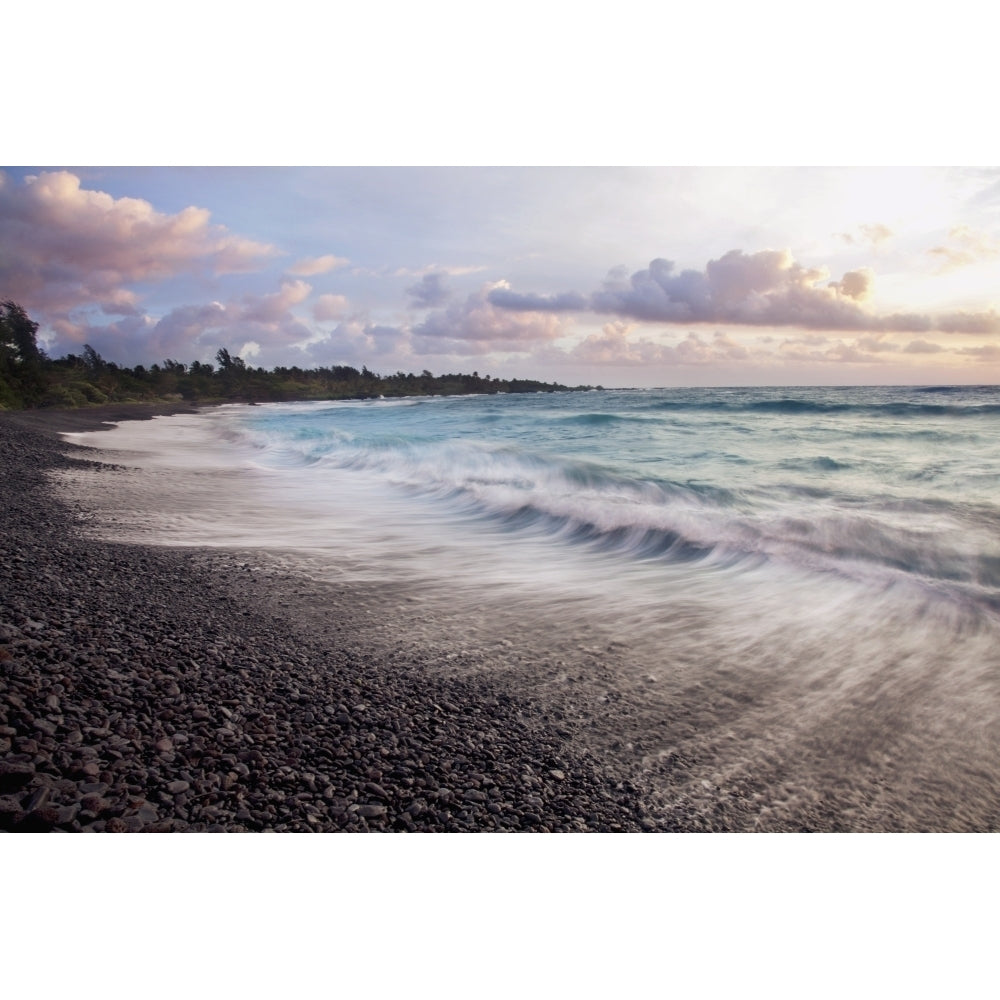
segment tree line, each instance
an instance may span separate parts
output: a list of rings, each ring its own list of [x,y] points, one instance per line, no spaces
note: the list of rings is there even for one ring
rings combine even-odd
[[[326,399],[361,399],[404,396],[567,391],[593,388],[589,386],[572,387],[528,379],[500,379],[478,373],[434,375],[426,369],[417,375],[400,371],[382,376],[368,369],[342,365],[304,369],[297,367],[255,368],[223,347],[217,351],[214,364],[195,361],[188,364],[170,358],[148,366],[126,367],[104,359],[87,344],[80,353],[51,360],[37,344],[37,325],[15,301],[0,301],[0,410],[45,407],[71,408],[113,402],[191,401],[196,402],[257,402]]]

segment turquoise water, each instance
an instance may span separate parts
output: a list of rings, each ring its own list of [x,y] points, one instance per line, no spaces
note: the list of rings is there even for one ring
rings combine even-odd
[[[227,428],[242,445],[256,450],[258,465],[314,487],[313,503],[325,492],[336,509],[338,485],[350,479],[378,486],[397,517],[409,501],[414,517],[501,531],[515,539],[546,539],[551,560],[573,547],[646,562],[787,567],[837,575],[876,587],[902,583],[928,588],[942,597],[997,607],[1000,582],[1000,391],[988,388],[741,389],[624,391],[268,406],[229,411]]]

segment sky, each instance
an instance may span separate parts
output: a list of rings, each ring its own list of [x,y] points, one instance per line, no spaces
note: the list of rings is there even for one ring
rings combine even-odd
[[[53,358],[78,352],[88,343],[106,359],[127,365],[212,359],[221,346],[255,366],[366,365],[374,371],[456,371],[610,386],[792,384],[989,383],[1000,379],[1000,169],[907,167],[84,167],[57,165],[5,168],[0,175],[0,294],[21,304],[40,325],[39,340]]]
[[[366,365],[376,372],[465,372],[607,386],[1000,383],[1000,175],[987,111],[994,87],[991,34],[967,30],[978,7],[955,0],[948,19],[912,11],[902,28],[890,5],[844,0],[834,16],[782,0],[676,8],[665,21],[636,0],[566,14],[563,5],[511,0],[500,11],[435,0],[419,7],[392,2],[341,11],[323,27],[305,0],[287,0],[278,19],[251,4],[238,19],[191,0],[141,14],[118,0],[98,0],[87,8],[56,1],[12,11],[9,72],[28,84],[7,104],[0,167],[0,298],[16,300],[40,325],[40,342],[54,358],[90,347],[121,365],[212,360],[221,346],[255,366]]]

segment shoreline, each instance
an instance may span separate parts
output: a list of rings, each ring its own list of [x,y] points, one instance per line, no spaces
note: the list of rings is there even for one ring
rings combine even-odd
[[[107,422],[198,410],[190,405],[139,406],[0,414],[6,487],[3,517],[7,548],[0,560],[3,600],[0,633],[0,829],[24,831],[450,831],[630,831],[666,829],[646,808],[647,796],[625,769],[575,746],[571,724],[486,672],[446,674],[412,641],[397,652],[365,638],[366,623],[349,612],[364,588],[341,587],[340,605],[324,608],[325,629],[310,629],[275,598],[274,577],[253,569],[238,555],[97,541],[82,536],[74,521],[82,514],[53,495],[45,470],[86,465],[103,477],[116,472],[58,436],[60,432],[100,429]],[[387,588],[373,586],[366,595],[369,610],[386,606]]]
[[[65,433],[88,431],[107,430],[119,421],[145,420],[178,414],[194,414],[218,404],[200,404],[182,401],[159,403],[112,403],[69,409],[46,408],[30,410],[0,411],[0,419],[9,421],[19,426],[37,431],[50,436],[63,443],[59,435]]]

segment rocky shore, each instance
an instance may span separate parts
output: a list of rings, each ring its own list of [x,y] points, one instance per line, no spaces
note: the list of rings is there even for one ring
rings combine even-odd
[[[415,646],[366,643],[364,627],[350,615],[351,587],[323,611],[326,628],[311,629],[282,609],[278,589],[250,564],[194,551],[94,541],[80,529],[85,511],[75,509],[52,491],[47,471],[85,464],[96,478],[115,476],[115,468],[90,461],[91,450],[68,446],[55,431],[98,427],[101,420],[135,415],[126,411],[0,414],[0,531],[0,829],[15,831],[637,831],[663,828],[647,811],[648,794],[619,767],[578,747],[557,714],[488,671],[443,671]]]

